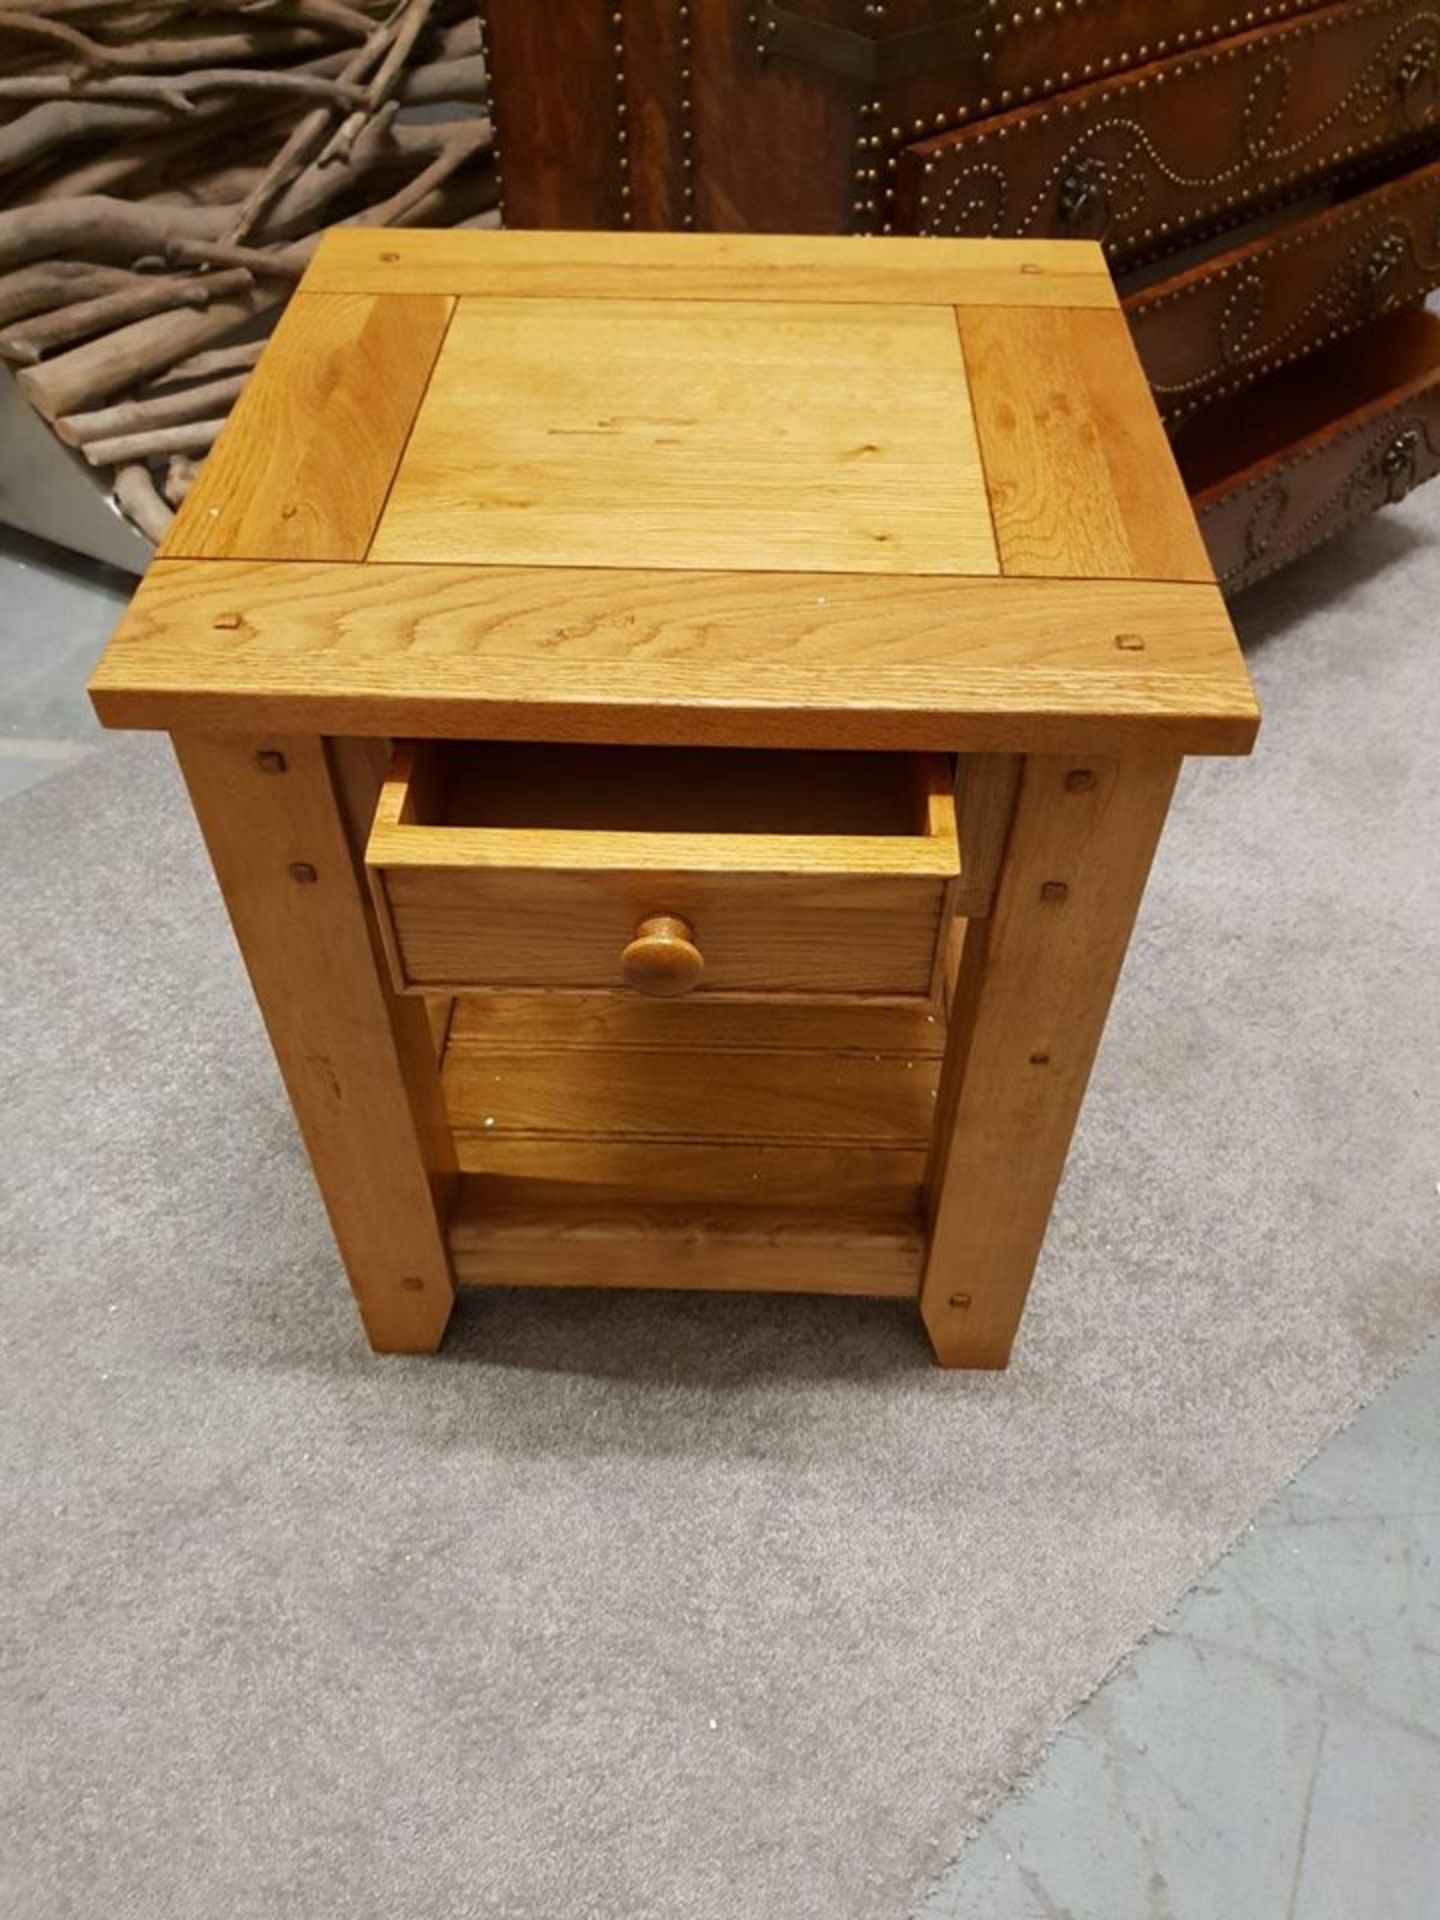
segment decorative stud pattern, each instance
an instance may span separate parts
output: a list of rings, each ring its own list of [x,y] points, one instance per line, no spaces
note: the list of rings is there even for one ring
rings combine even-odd
[[[882,197],[879,183],[881,170],[877,150],[881,144],[882,103],[876,98],[862,103],[858,109],[853,151],[852,231],[861,234],[874,233],[879,225]]]
[[[633,224],[632,191],[630,169],[626,67],[625,23],[622,0],[613,0],[613,10],[610,17],[616,153],[615,159],[619,204],[619,225],[627,229]]]
[[[1387,194],[1383,206],[1361,205],[1347,215],[1332,215],[1264,243],[1263,250],[1170,291],[1137,298],[1128,309],[1137,344],[1162,412],[1173,422],[1184,418],[1199,403],[1209,404],[1344,336],[1380,313],[1440,285],[1440,178],[1429,178]],[[1186,377],[1167,376],[1162,369],[1166,338],[1178,334],[1191,344]],[[1219,306],[1208,323],[1201,308]],[[1338,260],[1331,252],[1348,231]],[[1278,306],[1286,316],[1281,322],[1269,319]]]
[[[1007,35],[1033,36],[1036,25],[1065,26],[1110,7],[1123,15],[1124,0],[1049,0],[1049,4],[1016,11],[1008,0],[987,0],[987,17],[975,28],[975,62],[987,91],[939,111],[929,119],[916,119],[910,129],[892,125],[887,131],[894,142],[956,129],[1003,109],[1054,95],[1096,78],[1098,72],[1117,72],[1262,25],[1280,22],[1316,5],[1318,0],[1269,0],[1266,5],[1241,11],[1227,11],[1157,40],[1125,47],[1096,61],[1086,60],[1073,69],[1062,66],[1047,75],[992,94],[984,77]],[[750,24],[764,40],[766,27],[759,13],[750,14]],[[769,31],[778,31],[772,19]]]
[[[1010,124],[957,135],[953,147],[921,160],[918,229],[928,233],[1022,235],[1055,227],[1067,205],[1093,207],[1102,170],[1107,207],[1106,245],[1131,260],[1161,249],[1177,231],[1216,224],[1241,205],[1281,197],[1318,171],[1344,167],[1438,117],[1440,101],[1432,91],[1423,107],[1412,85],[1402,114],[1399,68],[1417,52],[1440,47],[1440,7],[1416,8],[1415,0],[1364,0],[1356,9],[1277,31],[1273,40],[1188,56],[1153,73],[1126,76],[1083,101],[1064,101]],[[1286,121],[1296,89],[1292,55],[1309,36],[1337,32],[1352,36],[1352,46],[1340,50],[1357,68],[1341,95],[1315,120],[1292,131]],[[1175,143],[1177,132],[1213,116],[1214,73],[1237,62],[1255,69],[1236,101],[1233,134],[1222,163],[1197,168]],[[1016,206],[1004,146],[1008,140],[1027,155],[1054,142],[1056,129],[1073,120],[1076,132],[1060,146],[1025,205]],[[1190,111],[1140,116],[1147,94],[1171,87],[1182,93],[1199,85],[1206,94]],[[1374,48],[1365,46],[1376,27],[1398,13],[1401,17]]]
[[[1227,530],[1232,515],[1244,513],[1237,554],[1220,568],[1221,585],[1232,593],[1274,572],[1376,506],[1395,499],[1440,470],[1440,389],[1428,395],[1428,407],[1397,418],[1367,422],[1329,438],[1277,471],[1265,475],[1206,507],[1199,520],[1210,541],[1212,553],[1232,542]],[[1341,476],[1308,512],[1300,512],[1302,474],[1312,462],[1334,460],[1358,441],[1360,451],[1345,461]]]
[[[476,0],[479,35],[479,45],[485,73],[487,104],[491,125],[491,156],[496,192],[496,201],[502,224],[504,220],[504,185],[499,120],[496,109],[490,41],[488,0]]]
[[[694,109],[692,14],[690,0],[679,0],[677,11],[678,85],[678,124],[681,155],[681,225],[690,230],[695,226],[696,200],[695,176],[696,154]]]

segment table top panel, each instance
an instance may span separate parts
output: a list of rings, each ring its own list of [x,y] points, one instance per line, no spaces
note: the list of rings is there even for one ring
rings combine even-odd
[[[327,732],[970,748],[1246,751],[1257,715],[1243,662],[1099,251],[1088,244],[693,235],[349,232],[327,236],[96,674],[96,709],[113,726],[301,726]]]
[[[769,302],[466,299],[459,301],[369,552],[378,561],[629,568],[994,574],[999,567],[955,315],[948,307]]]

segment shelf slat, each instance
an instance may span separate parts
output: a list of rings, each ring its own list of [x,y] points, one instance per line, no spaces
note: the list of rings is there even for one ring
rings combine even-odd
[[[456,1283],[462,1286],[606,1287],[815,1293],[914,1299],[918,1294],[926,1240],[918,1209],[908,1216],[863,1215],[799,1209],[700,1208],[675,1204],[519,1207],[500,1204],[481,1177],[465,1178],[450,1220],[449,1243]]]

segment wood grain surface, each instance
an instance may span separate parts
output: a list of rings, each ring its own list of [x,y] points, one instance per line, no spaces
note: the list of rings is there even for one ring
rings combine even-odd
[[[994,573],[998,565],[963,364],[950,313],[940,307],[768,302],[509,300],[460,300],[370,551],[378,561],[759,571]]]
[[[923,1219],[838,1210],[834,1207],[773,1209],[599,1203],[593,1207],[511,1207],[500,1204],[472,1177],[464,1177],[450,1227],[449,1246],[457,1284],[464,1286],[588,1286],[812,1293],[914,1299],[925,1252]]]
[[[677,1286],[915,1296],[924,1243],[919,1201],[944,1034],[934,1009],[705,1004],[531,993],[482,995],[458,1001],[445,1057],[444,1084],[464,1180],[449,1239],[460,1284]]]
[[[942,1054],[945,1032],[937,1008],[876,1004],[750,1003],[642,1002],[629,995],[505,992],[464,997],[456,1002],[448,1040],[453,1054],[483,1055],[496,1046],[510,1055],[567,1048],[662,1050],[703,1047],[715,1053],[780,1052],[795,1056],[847,1053],[914,1059]]]
[[[437,296],[382,300],[358,294],[294,297],[161,547],[166,558],[244,558],[351,561],[363,559],[441,343],[453,302]]]
[[[1209,560],[1123,318],[1119,313],[1062,313],[1038,308],[966,311],[958,315],[1002,566],[1008,575],[1212,581]]]
[[[178,735],[176,751],[372,1346],[381,1351],[433,1352],[443,1335],[453,1296],[442,1224],[456,1165],[424,1002],[397,998],[386,988],[366,887],[356,868],[341,786],[323,741],[313,738],[216,739]]]
[[[689,1046],[508,1048],[501,1042],[478,1045],[481,1028],[472,1024],[447,1049],[444,1086],[448,1111],[457,1134],[512,1139],[537,1135],[574,1140],[740,1141],[801,1146],[819,1142],[874,1147],[921,1147],[928,1141],[940,1061],[932,1056],[865,1052],[711,1047],[702,1040]],[[844,1033],[838,1018],[828,1031]]]
[[[938,1356],[945,1364],[1001,1368],[1008,1359],[1113,993],[1179,767],[1174,758],[1081,762],[1045,756],[1025,760],[992,917],[967,923],[948,1032],[930,1182],[930,1245],[921,1307]]]
[[[444,1084],[460,1168],[486,1177],[474,1191],[505,1207],[679,1204],[784,1209],[832,1206],[841,1194],[848,1208],[913,1220],[921,1195],[945,1028],[937,1007],[851,1003],[640,1001],[633,996],[497,992],[458,999],[447,1039]],[[712,1107],[706,1091],[735,1065],[752,1094]],[[620,1115],[610,1112],[603,1095],[611,1081],[632,1092]],[[557,1080],[577,1089],[575,1102],[555,1101]],[[821,1092],[790,1097],[818,1080]]]
[[[632,572],[159,561],[152,566],[90,683],[99,717],[114,726],[285,726],[363,735],[992,751],[1134,750],[1146,740],[1184,752],[1245,753],[1254,739],[1259,715],[1224,603],[1214,586],[1131,582]]]
[[[620,748],[566,756],[544,748],[506,750],[402,743],[377,805],[366,857],[399,988],[422,991],[510,984],[573,988],[619,987],[631,978],[631,942],[657,916],[681,921],[703,957],[692,990],[708,996],[727,992],[928,995],[960,868],[951,764],[945,755],[881,760],[874,833],[847,831],[866,824],[864,758],[663,751],[656,778],[647,777],[646,757]],[[653,823],[623,832],[608,824],[616,817]],[[709,812],[725,829],[702,831]],[[476,817],[516,824],[471,825]]]
[[[378,907],[391,921],[399,987],[418,992],[506,985],[588,989],[623,986],[623,956],[644,920],[663,914],[686,920],[705,967],[695,993],[706,998],[723,994],[827,994],[926,997],[931,990],[951,890],[945,878],[880,872],[764,874],[626,866],[610,870],[561,865],[552,868],[388,866],[374,870]]]
[[[401,293],[590,301],[643,298],[918,305],[1042,305],[1113,308],[1118,301],[1101,248],[1091,241],[960,241],[732,233],[540,232],[379,231],[337,227],[326,232],[301,284],[306,292],[367,294]]]
[[[593,1139],[536,1132],[499,1136],[493,1130],[456,1132],[455,1143],[461,1172],[483,1176],[475,1197],[505,1208],[573,1207],[586,1211],[609,1201],[625,1206],[665,1204],[785,1210],[834,1206],[839,1195],[855,1212],[913,1221],[919,1214],[927,1156],[926,1146],[822,1142],[795,1143],[634,1138]]]

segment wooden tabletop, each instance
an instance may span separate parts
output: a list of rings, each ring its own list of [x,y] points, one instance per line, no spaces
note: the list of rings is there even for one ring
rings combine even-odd
[[[985,750],[1246,752],[1259,719],[1234,636],[1098,248],[1089,243],[338,229],[327,236],[97,671],[91,693],[106,724],[367,734]]]

